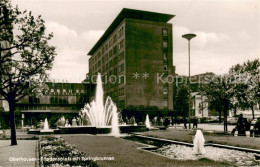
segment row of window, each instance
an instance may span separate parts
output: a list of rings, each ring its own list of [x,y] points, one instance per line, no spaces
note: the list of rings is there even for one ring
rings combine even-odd
[[[124,34],[124,27],[120,27],[122,28],[119,28],[118,32],[114,34],[114,36],[103,46],[102,47],[100,50],[100,51],[97,52],[97,54],[93,55],[93,61],[97,61],[97,59],[99,59],[101,55],[102,55],[107,51],[108,51],[109,48],[115,44],[120,37]],[[124,47],[124,40],[121,40],[118,45],[119,46],[117,46],[119,50],[123,47]],[[92,61],[91,64],[93,63]]]
[[[112,77],[108,79],[107,79],[106,83],[104,85],[104,90],[106,90],[106,91],[110,89],[111,88],[116,88],[118,85],[125,84],[125,76],[120,76],[118,77],[114,78],[116,77]]]
[[[49,94],[60,94],[69,95],[73,95],[74,93],[78,94],[79,93],[85,93],[85,91],[83,90],[77,90],[79,89],[75,90],[69,89],[70,90],[64,89],[63,88],[61,93],[61,89],[55,89],[57,90],[51,89],[49,90],[51,91],[47,91],[47,90],[43,92],[43,93],[47,95],[47,94],[51,93]]]
[[[118,56],[118,61],[120,61],[124,59],[124,52],[121,52]]]
[[[117,91],[110,92],[106,94],[106,95],[111,97],[115,103],[117,101],[118,97],[124,96],[125,92],[124,86],[123,88],[119,88],[117,93]]]
[[[164,61],[167,61],[168,59],[168,54],[165,50],[163,53],[163,57]]]
[[[124,64],[120,64],[122,65],[119,65],[119,73],[124,71]]]
[[[103,62],[103,57],[102,59],[102,64],[100,59],[95,65],[94,65],[90,67],[90,74],[93,74],[91,73],[97,70],[100,72],[100,68],[103,63],[102,69],[101,73],[102,71],[102,73],[106,71],[104,70],[108,71],[108,68],[114,66],[116,66],[118,62],[124,59],[124,52],[121,52],[120,54],[112,59],[107,63],[105,65],[105,62]],[[123,68],[125,67],[121,67],[119,72],[121,72],[125,70]],[[105,55],[105,59],[107,59],[106,57]]]
[[[111,50],[106,55],[102,57],[102,63],[103,63],[113,56],[114,55],[116,55],[118,51],[120,51],[124,46],[124,40],[121,40],[117,46],[116,46]],[[97,59],[96,60],[96,55],[93,60],[93,58],[92,58],[88,61],[90,61],[89,63],[93,71],[94,70],[97,68],[98,67],[100,67],[101,63],[101,59],[100,61],[99,59],[97,63],[95,63]],[[100,51],[97,55],[98,55],[98,59],[99,58],[101,54],[100,55]],[[124,54],[125,53],[121,53],[119,54]],[[123,55],[119,55],[121,56]],[[94,69],[92,68],[95,68],[95,69]]]
[[[165,29],[162,29],[163,38],[164,37],[168,37],[168,30],[164,28]]]
[[[166,95],[168,94],[168,87],[164,87],[163,90],[163,94]]]
[[[168,43],[165,39],[163,42],[163,48],[166,49],[168,48]]]
[[[66,92],[71,93],[73,92],[72,89],[70,89],[67,91],[66,89],[62,89],[63,94],[64,93],[68,93]],[[81,93],[84,93],[84,90],[79,90],[78,89],[74,92],[79,93],[81,91]],[[56,89],[56,92],[59,93],[62,91],[60,89]],[[50,92],[54,92],[54,89],[51,89]]]
[[[44,97],[39,98],[33,97],[29,97],[29,103],[32,104],[40,104],[46,102],[47,102],[47,104],[49,99],[49,104],[71,104],[84,103],[85,97],[83,96],[79,96],[72,98],[73,99],[66,97],[68,96],[54,96],[47,99],[46,99],[41,102],[40,103],[40,99],[43,99]]]
[[[122,26],[123,27],[119,28],[118,32],[118,36],[121,37],[123,34],[124,36],[124,27]]]
[[[124,91],[124,87],[121,88],[120,87],[118,92],[119,96],[124,96],[125,92]]]
[[[164,106],[164,107],[168,107],[168,100],[164,100],[164,104],[163,102]]]
[[[163,40],[162,44],[163,48],[163,64],[164,62],[163,68],[164,72],[166,72],[167,74],[168,68],[167,62],[168,60],[168,51],[167,53],[168,45],[168,30],[166,29],[162,29],[162,36]],[[163,105],[166,109],[168,106],[168,86],[166,85],[164,85],[163,90],[164,100]]]

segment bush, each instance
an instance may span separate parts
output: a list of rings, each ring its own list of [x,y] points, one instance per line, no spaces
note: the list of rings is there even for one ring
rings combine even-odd
[[[200,123],[206,123],[207,122],[207,118],[205,117],[204,117],[200,119]]]
[[[80,166],[97,167],[98,165],[94,162],[90,160],[84,159],[82,159],[82,157],[86,157],[85,153],[83,152],[78,151],[75,146],[69,144],[63,139],[59,137],[47,136],[41,138],[40,143],[40,158],[43,166]]]

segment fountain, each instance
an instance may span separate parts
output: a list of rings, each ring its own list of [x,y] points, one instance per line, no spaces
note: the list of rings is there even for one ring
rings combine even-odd
[[[114,103],[111,98],[112,97],[107,96],[105,103],[104,102],[104,94],[102,86],[102,82],[100,73],[98,73],[97,80],[95,98],[90,104],[88,103],[83,107],[79,113],[79,115],[81,119],[82,124],[79,126],[68,126],[68,120],[65,126],[65,127],[60,126],[59,129],[59,133],[64,134],[77,134],[81,133],[86,134],[109,134],[113,136],[119,136],[121,132],[122,133],[139,132],[146,131],[146,129],[144,125],[137,126],[131,125],[119,125],[119,118],[116,105]]]
[[[118,124],[118,115],[116,110],[113,110],[112,125],[112,130],[111,135],[117,137],[119,136],[120,132]]]
[[[47,118],[45,118],[44,126],[42,130],[40,130],[40,134],[54,134],[54,130],[50,129],[49,130],[49,126]]]
[[[49,127],[47,118],[45,118],[44,127],[43,129],[44,131],[49,130]]]
[[[201,131],[202,130],[197,130],[197,131],[194,138],[193,143],[193,153],[197,155],[201,154],[205,154],[206,153],[205,150],[204,146],[205,140],[203,135]]]
[[[98,73],[95,100],[93,100],[90,104],[86,104],[84,108],[81,111],[81,117],[84,118],[88,118],[90,125],[99,128],[111,126],[112,128],[111,133],[114,137],[119,135],[118,121],[118,117],[117,108],[110,97],[107,97],[105,105],[104,104],[103,98],[104,94],[102,86],[102,82],[100,73]],[[88,117],[83,117],[86,116]]]
[[[147,113],[145,122],[146,128],[150,129],[151,128],[150,124],[149,115]]]
[[[61,123],[61,127],[62,125],[64,128],[65,124],[66,121],[64,116],[63,115],[60,119]]]

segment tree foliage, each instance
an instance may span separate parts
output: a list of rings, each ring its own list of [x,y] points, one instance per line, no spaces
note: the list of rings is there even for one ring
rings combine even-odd
[[[233,76],[234,88],[234,97],[235,101],[234,104],[235,104],[242,109],[251,109],[252,111],[253,119],[254,117],[254,105],[258,103],[260,98],[259,99],[260,89],[260,80],[259,76],[260,70],[260,64],[259,59],[256,59],[252,61],[247,61],[242,64],[242,65],[238,64],[232,67],[229,72]]]
[[[221,117],[221,112],[225,113],[224,114],[224,130],[226,133],[227,129],[227,114],[230,107],[231,101],[231,99],[234,95],[233,89],[233,85],[231,82],[230,77],[227,73],[226,75],[216,75],[212,77],[208,83],[204,85],[204,91],[205,91],[209,101],[211,107],[212,107],[219,111],[220,114],[219,114]]]
[[[258,59],[252,61],[248,61],[242,64],[238,64],[230,68],[229,72],[224,75],[217,75],[212,77],[207,83],[203,85],[202,89],[206,92],[209,100],[209,106],[211,109],[215,109],[219,111],[221,117],[221,112],[224,112],[225,120],[226,122],[227,113],[232,107],[235,111],[239,108],[244,109],[248,109],[248,108],[252,109],[252,114],[254,119],[254,105],[259,102],[260,86],[259,79],[260,67],[260,63]]]
[[[12,145],[16,145],[15,137],[15,128],[13,114],[15,107],[15,103],[19,102],[25,95],[39,95],[46,86],[44,83],[48,77],[48,72],[52,67],[54,58],[56,54],[54,46],[50,46],[48,42],[54,36],[51,34],[45,34],[46,29],[44,20],[40,16],[34,17],[32,13],[25,11],[21,12],[18,7],[12,7],[8,0],[2,0],[0,3],[0,93],[4,99],[5,99],[9,102],[11,131],[12,139]]]
[[[182,84],[178,86],[176,90],[176,95],[174,103],[175,109],[176,111],[177,109],[178,113],[182,113],[183,118],[188,116],[189,101],[189,97],[188,88],[186,84]]]

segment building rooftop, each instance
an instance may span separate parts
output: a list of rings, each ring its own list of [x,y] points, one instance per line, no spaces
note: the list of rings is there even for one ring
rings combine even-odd
[[[107,29],[103,35],[89,52],[88,55],[93,55],[94,53],[103,43],[114,30],[125,18],[128,18],[137,19],[150,21],[161,22],[166,23],[174,17],[175,15],[166,14],[160,13],[151,12],[147,11],[137,10],[125,8],[123,8],[121,12],[119,14]]]

